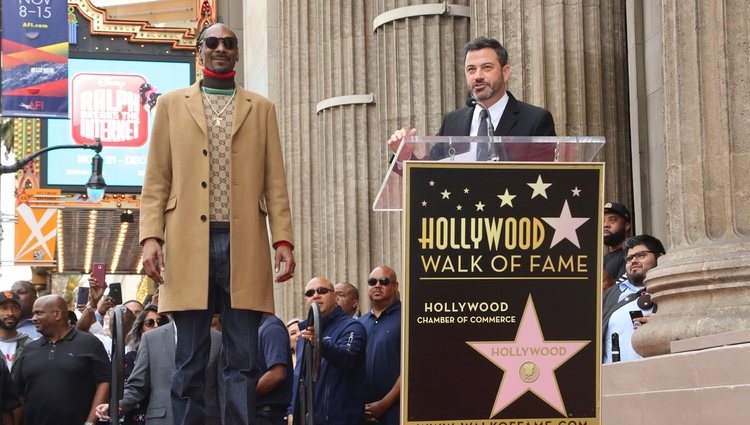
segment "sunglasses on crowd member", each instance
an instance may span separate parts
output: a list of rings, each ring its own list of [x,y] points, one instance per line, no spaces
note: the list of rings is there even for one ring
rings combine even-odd
[[[377,279],[375,278],[368,278],[367,282],[369,286],[376,286],[378,282],[379,283],[383,286],[387,286],[391,283],[390,279],[386,277],[385,277]]]
[[[221,41],[225,48],[231,50],[237,48],[238,44],[238,38],[231,36],[229,37],[207,37],[202,40],[205,46],[211,49],[216,49]]]
[[[144,325],[148,328],[152,328],[161,326],[169,322],[169,319],[160,317],[160,318],[155,319],[151,318],[144,321]]]
[[[626,263],[630,263],[635,259],[641,261],[646,257],[648,253],[653,253],[653,251],[645,250],[643,250],[635,253],[626,257],[625,259]]]
[[[313,297],[316,292],[321,295],[324,295],[330,292],[335,292],[333,291],[335,290],[324,287],[319,287],[315,289],[310,289],[308,290],[304,293],[305,297]]]

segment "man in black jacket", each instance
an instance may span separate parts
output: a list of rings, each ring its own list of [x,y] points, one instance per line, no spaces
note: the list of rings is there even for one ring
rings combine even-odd
[[[556,136],[554,122],[550,112],[542,108],[517,100],[506,88],[511,73],[507,51],[497,40],[479,36],[465,46],[465,75],[470,97],[467,101],[468,106],[448,113],[443,120],[438,136],[486,136],[490,134],[497,136]],[[500,160],[553,160],[554,150],[545,145],[533,150],[524,149],[520,146],[506,146]],[[412,154],[411,146],[406,145],[399,154],[397,160],[402,161],[409,159],[424,159],[441,160],[449,155],[446,144],[435,145],[426,158],[420,158]],[[395,153],[404,137],[416,135],[416,129],[408,130],[404,128],[395,132],[387,142],[390,149]],[[457,145],[455,154],[479,154],[471,151],[477,148]],[[490,121],[483,125],[482,119]],[[500,154],[496,148],[495,154]]]

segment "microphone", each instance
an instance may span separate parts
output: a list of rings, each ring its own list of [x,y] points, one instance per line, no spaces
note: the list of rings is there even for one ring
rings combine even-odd
[[[612,362],[620,362],[621,358],[620,354],[620,350],[619,337],[618,333],[613,333],[611,337],[612,347]]]
[[[477,100],[472,96],[466,97],[465,103],[467,107],[471,107],[478,106],[487,112],[487,137],[494,137],[494,129],[490,117],[488,108],[483,104]]]

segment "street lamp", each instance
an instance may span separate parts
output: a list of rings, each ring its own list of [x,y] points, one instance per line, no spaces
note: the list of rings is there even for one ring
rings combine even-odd
[[[62,145],[47,147],[40,150],[27,157],[16,162],[10,165],[4,165],[0,164],[0,174],[13,173],[18,171],[35,158],[49,151],[61,149],[90,149],[96,152],[92,159],[92,166],[91,164],[92,173],[90,178],[86,184],[88,199],[93,202],[98,202],[103,199],[106,187],[106,183],[102,176],[103,158],[98,154],[102,151],[102,146],[99,137],[94,144],[76,145]]]

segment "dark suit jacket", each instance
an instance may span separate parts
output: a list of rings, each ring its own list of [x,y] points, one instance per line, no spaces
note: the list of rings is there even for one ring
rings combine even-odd
[[[146,420],[147,424],[170,425],[174,424],[170,392],[172,375],[175,370],[175,329],[173,324],[169,323],[143,335],[133,370],[125,386],[123,398],[120,402],[121,407],[126,411],[135,407],[139,402],[148,401]],[[206,424],[220,424],[220,397],[219,390],[224,386],[219,384],[222,374],[220,367],[221,333],[212,330],[209,361],[206,373],[206,382],[205,389],[207,420]]]
[[[505,137],[516,136],[556,136],[553,117],[550,112],[542,108],[517,100],[511,93],[507,92],[509,99],[499,123],[494,133],[495,136]],[[554,145],[540,145],[530,149],[519,146],[510,145],[505,146],[495,146],[497,153],[501,160],[526,161],[549,161],[554,160]],[[465,107],[446,114],[437,136],[469,136],[474,111],[474,107]],[[447,144],[439,144],[434,146],[430,152],[429,159],[440,160],[448,157]],[[456,154],[467,152],[470,148],[468,144],[453,144],[456,150]]]

